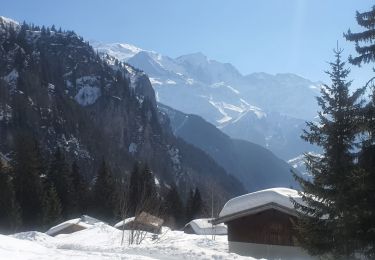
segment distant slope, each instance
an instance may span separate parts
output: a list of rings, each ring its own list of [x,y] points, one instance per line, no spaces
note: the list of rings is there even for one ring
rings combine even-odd
[[[76,160],[84,176],[91,182],[101,162],[104,157],[115,174],[124,175],[130,172],[135,162],[140,161],[147,163],[159,180],[162,187],[169,187],[176,183],[181,194],[188,194],[190,188],[198,187],[201,191],[204,199],[208,198],[212,185],[217,185],[221,192],[223,202],[232,197],[246,192],[240,182],[230,175],[204,152],[180,139],[172,134],[166,117],[160,114],[157,109],[154,90],[148,77],[142,72],[127,64],[118,63],[112,56],[100,57],[86,41],[72,31],[40,30],[40,27],[19,24],[0,17],[0,153],[6,156],[9,160],[13,159],[18,133],[26,133],[37,141],[46,158],[59,147],[66,155],[68,162]]]
[[[189,143],[201,149],[207,153],[220,165],[229,173],[230,173],[240,180],[248,191],[253,191],[266,188],[283,186],[284,187],[297,186],[290,171],[292,167],[282,160],[276,157],[273,153],[259,145],[245,141],[232,139],[214,126],[198,116],[194,115],[188,115],[161,104],[158,104],[159,110],[169,116],[174,134]]]
[[[319,151],[317,148],[301,140],[300,136],[307,120],[312,120],[317,113],[318,108],[315,96],[319,95],[320,83],[311,81],[294,74],[287,73],[273,75],[265,73],[254,73],[247,75],[242,75],[231,63],[223,63],[210,59],[201,53],[195,53],[173,58],[151,51],[143,50],[127,44],[108,44],[94,43],[94,47],[100,52],[105,52],[142,70],[149,76],[159,102],[185,113],[198,115],[214,125],[233,138],[241,139],[256,143],[270,150],[284,160],[288,160],[308,151]]]

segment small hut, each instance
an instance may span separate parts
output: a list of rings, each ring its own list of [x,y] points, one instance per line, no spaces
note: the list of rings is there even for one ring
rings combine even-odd
[[[191,221],[185,225],[184,230],[183,228],[184,233],[190,234],[205,235],[226,235],[227,233],[227,226],[223,223],[222,223],[215,225],[210,222],[214,219],[210,218],[204,218],[200,219],[196,219]]]
[[[225,223],[228,227],[228,237],[229,251],[243,255],[259,258],[275,259],[313,259],[303,249],[299,247],[295,235],[294,226],[298,219],[297,213],[290,198],[292,198],[301,203],[301,198],[296,190],[285,188],[273,188],[247,194],[231,199],[224,206],[217,219],[212,220],[214,224]]]
[[[130,218],[125,219],[116,224],[114,227],[119,229],[122,230],[140,230],[152,233],[159,234],[161,233],[162,224],[164,223],[164,220],[155,216],[152,215],[146,212],[141,212],[138,216]]]
[[[68,234],[72,233],[92,227],[95,223],[97,223],[102,222],[90,216],[84,215],[79,218],[69,220],[50,228],[50,229],[45,233],[51,236],[56,236],[60,234]]]

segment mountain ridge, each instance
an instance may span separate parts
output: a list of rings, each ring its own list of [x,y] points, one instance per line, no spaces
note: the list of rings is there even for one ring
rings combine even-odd
[[[156,93],[157,101],[187,114],[195,114],[200,116],[234,138],[244,139],[261,145],[269,149],[285,160],[289,160],[307,151],[316,151],[317,148],[306,144],[299,137],[300,133],[296,135],[296,121],[301,133],[305,121],[314,119],[318,110],[315,98],[319,94],[320,84],[291,73],[279,73],[274,75],[262,72],[243,75],[230,63],[221,63],[217,61],[208,59],[203,53],[183,55],[174,59],[151,51],[143,51],[123,60],[145,71],[149,76]],[[100,51],[105,52],[110,52],[111,48],[102,43]],[[278,126],[278,122],[283,122],[282,132]],[[111,53],[121,59],[121,54]],[[272,122],[266,118],[271,116]],[[284,141],[280,143],[280,137]],[[248,118],[252,118],[249,122]]]

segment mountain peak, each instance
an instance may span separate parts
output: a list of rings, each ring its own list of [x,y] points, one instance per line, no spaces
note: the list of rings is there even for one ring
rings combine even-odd
[[[111,56],[115,57],[121,61],[126,61],[139,53],[144,51],[144,50],[140,48],[130,44],[124,43],[105,43],[94,41],[90,41],[90,44],[97,50],[102,53],[107,53]]]
[[[180,56],[175,59],[181,62],[187,62],[197,64],[205,63],[208,62],[208,58],[201,52],[195,52],[197,53],[193,53]]]

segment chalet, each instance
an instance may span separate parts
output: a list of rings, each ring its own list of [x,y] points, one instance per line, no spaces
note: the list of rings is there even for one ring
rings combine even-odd
[[[184,233],[190,234],[205,235],[226,235],[227,233],[227,228],[225,224],[223,223],[217,224],[219,225],[214,225],[211,223],[212,219],[210,218],[205,218],[201,219],[196,219],[191,221],[185,225],[184,230],[183,228]]]
[[[164,220],[150,214],[146,212],[141,212],[138,216],[126,219],[123,220],[116,224],[115,225],[114,227],[119,229],[122,230],[139,230],[146,231],[151,233],[160,234],[161,232],[162,225],[164,222]]]
[[[50,228],[46,233],[47,234],[51,236],[56,236],[60,234],[69,234],[82,230],[92,227],[95,224],[101,222],[101,221],[86,215],[84,215],[79,218],[69,220]]]
[[[229,251],[242,255],[258,258],[275,259],[315,259],[310,256],[299,246],[295,237],[294,224],[298,221],[297,214],[292,204],[291,199],[301,202],[301,198],[296,190],[285,188],[273,188],[243,195],[229,200],[224,206],[218,217],[211,222],[215,224],[225,223],[228,227],[228,237]]]

